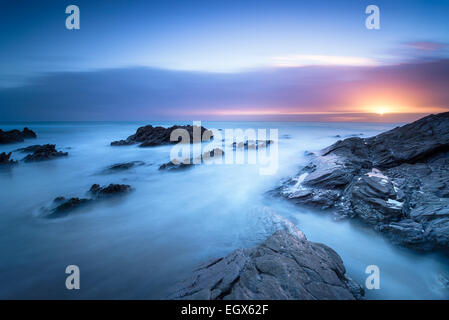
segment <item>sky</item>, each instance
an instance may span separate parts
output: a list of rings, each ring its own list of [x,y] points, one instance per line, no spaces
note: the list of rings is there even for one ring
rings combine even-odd
[[[162,120],[175,119],[236,120],[385,121],[407,121],[429,113],[449,111],[449,0],[328,1],[246,0],[122,1],[117,0],[99,1],[40,1],[0,0],[0,121],[85,120]],[[70,30],[65,28],[65,7],[75,3],[80,9],[80,30]],[[365,8],[372,3],[380,8],[380,30],[370,30],[365,27]]]

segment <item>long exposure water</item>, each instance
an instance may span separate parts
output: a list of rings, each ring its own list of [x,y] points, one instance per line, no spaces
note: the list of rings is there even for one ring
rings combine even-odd
[[[441,254],[425,254],[392,245],[380,235],[366,227],[350,221],[334,222],[330,213],[298,207],[285,200],[273,198],[266,193],[280,185],[281,179],[294,175],[307,160],[304,151],[324,148],[341,138],[353,135],[370,136],[395,127],[391,124],[260,122],[202,122],[206,128],[279,128],[279,168],[275,175],[260,175],[258,166],[249,164],[219,165],[200,165],[188,170],[176,172],[158,170],[159,165],[169,161],[170,146],[143,148],[135,146],[110,147],[109,142],[125,138],[146,123],[112,122],[62,123],[24,123],[2,124],[0,128],[7,130],[27,126],[37,133],[38,138],[21,143],[1,146],[0,153],[35,144],[56,144],[57,149],[69,152],[68,157],[50,161],[30,163],[21,162],[12,168],[0,170],[0,298],[121,299],[160,299],[165,297],[174,283],[187,276],[194,267],[208,259],[225,255],[236,248],[256,246],[274,231],[269,220],[265,218],[266,212],[274,212],[294,222],[306,235],[309,240],[322,242],[334,249],[343,259],[349,276],[361,284],[365,283],[367,265],[379,265],[381,274],[381,289],[366,292],[368,299],[448,299],[449,291],[441,283],[440,278],[449,278],[449,260]],[[43,212],[57,196],[83,197],[94,182],[99,184],[120,183],[130,184],[134,190],[128,195],[101,201],[60,219],[44,219]],[[81,273],[81,289],[68,291],[65,287],[65,267],[72,264],[79,266]],[[145,165],[115,173],[103,172],[110,165],[135,160],[144,161]],[[22,159],[26,154],[13,152],[12,159]],[[152,122],[153,125],[170,126],[175,122]]]

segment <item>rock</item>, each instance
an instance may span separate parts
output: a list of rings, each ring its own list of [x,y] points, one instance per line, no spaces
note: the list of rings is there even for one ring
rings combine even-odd
[[[158,170],[182,170],[189,169],[194,167],[194,165],[198,165],[203,163],[214,158],[221,157],[224,155],[224,151],[222,149],[218,148],[214,148],[213,150],[204,152],[202,156],[202,158],[198,157],[197,156],[196,161],[192,158],[179,161],[174,161],[176,162],[170,161],[161,165]]]
[[[47,145],[35,146],[31,146],[32,148],[28,150],[32,150],[33,153],[26,156],[23,160],[27,162],[51,160],[56,158],[68,156],[67,152],[58,151],[55,149],[55,145],[49,144],[45,144]]]
[[[360,299],[364,290],[345,275],[346,271],[342,261],[338,254],[330,248],[322,244],[311,242],[303,238],[299,238],[284,230],[279,230],[257,247],[250,249],[237,249],[225,257],[216,259],[204,264],[194,271],[190,277],[176,286],[168,298],[173,299],[247,300],[306,299],[314,300],[319,299],[340,299],[349,300]]]
[[[136,133],[130,136],[126,140],[122,140],[111,142],[111,146],[119,146],[130,145],[140,143],[139,147],[148,147],[161,145],[178,143],[181,139],[174,141],[170,141],[170,136],[172,132],[177,129],[183,129],[188,131],[190,138],[190,143],[194,142],[193,132],[195,127],[195,130],[200,129],[201,136],[199,138],[201,142],[202,137],[203,138],[207,141],[211,140],[213,137],[212,131],[208,130],[203,127],[198,128],[198,127],[189,125],[184,126],[180,126],[176,125],[168,128],[160,127],[161,126],[155,127],[151,125],[146,125],[148,126],[141,127],[137,129]],[[207,136],[210,139],[206,139]]]
[[[63,217],[67,215],[74,210],[93,201],[92,199],[81,198],[74,198],[66,199],[63,197],[58,197],[53,201],[58,205],[53,209],[52,209],[50,214],[45,217],[48,218],[56,218]]]
[[[269,145],[273,143],[273,140],[247,140],[243,142],[233,142],[233,144],[232,145],[234,150],[237,148],[244,148],[245,150],[250,149],[254,149],[256,150],[260,148],[264,148],[269,146]]]
[[[17,163],[18,162],[10,158],[12,153],[11,152],[7,154],[8,153],[2,152],[0,155],[0,166],[8,165],[12,165]]]
[[[126,193],[132,190],[130,185],[122,184],[110,184],[107,186],[102,187],[98,184],[93,184],[90,189],[89,192],[94,195],[98,197],[114,195]]]
[[[0,144],[7,144],[11,143],[22,142],[26,139],[35,138],[37,137],[35,133],[31,130],[26,127],[21,131],[16,129],[8,131],[4,131],[0,129]]]
[[[131,186],[127,185],[119,184],[111,184],[102,188],[99,184],[93,184],[88,193],[93,197],[87,198],[82,198],[74,197],[67,199],[62,196],[55,198],[53,202],[53,208],[48,211],[51,212],[44,217],[49,218],[59,218],[64,217],[70,214],[74,211],[86,205],[91,204],[111,196],[122,194],[126,193],[132,190]]]
[[[129,162],[123,163],[118,163],[108,167],[106,170],[107,171],[119,171],[128,170],[132,168],[137,166],[141,166],[145,164],[144,162],[140,161],[133,161]]]
[[[297,203],[325,208],[335,208],[340,216],[360,219],[387,235],[395,243],[423,250],[442,248],[447,249],[449,245],[449,182],[449,112],[428,116],[412,123],[369,138],[353,137],[339,141],[316,154],[306,166],[302,168],[298,175],[287,181],[277,190],[277,194]]]
[[[32,153],[36,151],[37,150],[43,146],[40,145],[33,145],[26,147],[17,149],[16,151],[26,153]]]

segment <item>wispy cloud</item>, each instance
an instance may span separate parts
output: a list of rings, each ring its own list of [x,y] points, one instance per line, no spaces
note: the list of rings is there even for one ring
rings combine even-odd
[[[374,66],[379,64],[375,60],[368,58],[363,57],[345,56],[319,55],[290,54],[292,55],[278,56],[272,59],[275,66],[280,67],[295,67],[316,65],[333,66]]]
[[[427,41],[416,41],[412,42],[408,42],[405,44],[407,47],[419,50],[426,51],[438,51],[444,49],[448,47],[448,44],[439,42]]]

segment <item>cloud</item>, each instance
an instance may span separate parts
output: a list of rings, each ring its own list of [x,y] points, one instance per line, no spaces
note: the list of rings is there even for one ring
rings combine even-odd
[[[272,59],[275,66],[286,67],[294,67],[314,65],[335,66],[373,66],[379,64],[372,59],[361,57],[341,56],[319,55],[305,55],[297,54],[293,55],[279,56]]]
[[[416,41],[412,42],[409,42],[405,44],[406,46],[417,50],[426,51],[439,51],[444,49],[448,47],[448,44],[444,43],[428,41]]]
[[[391,112],[426,113],[449,109],[449,59],[435,61],[384,66],[315,66],[265,69],[238,73],[214,73],[175,71],[147,68],[106,69],[87,72],[65,72],[45,74],[20,87],[0,89],[0,119],[7,121],[34,120],[93,120],[210,119],[243,116],[250,118],[259,114],[267,119],[275,119],[277,114],[290,118],[302,114],[323,115],[337,114],[343,115],[364,112],[376,112],[377,108]]]

